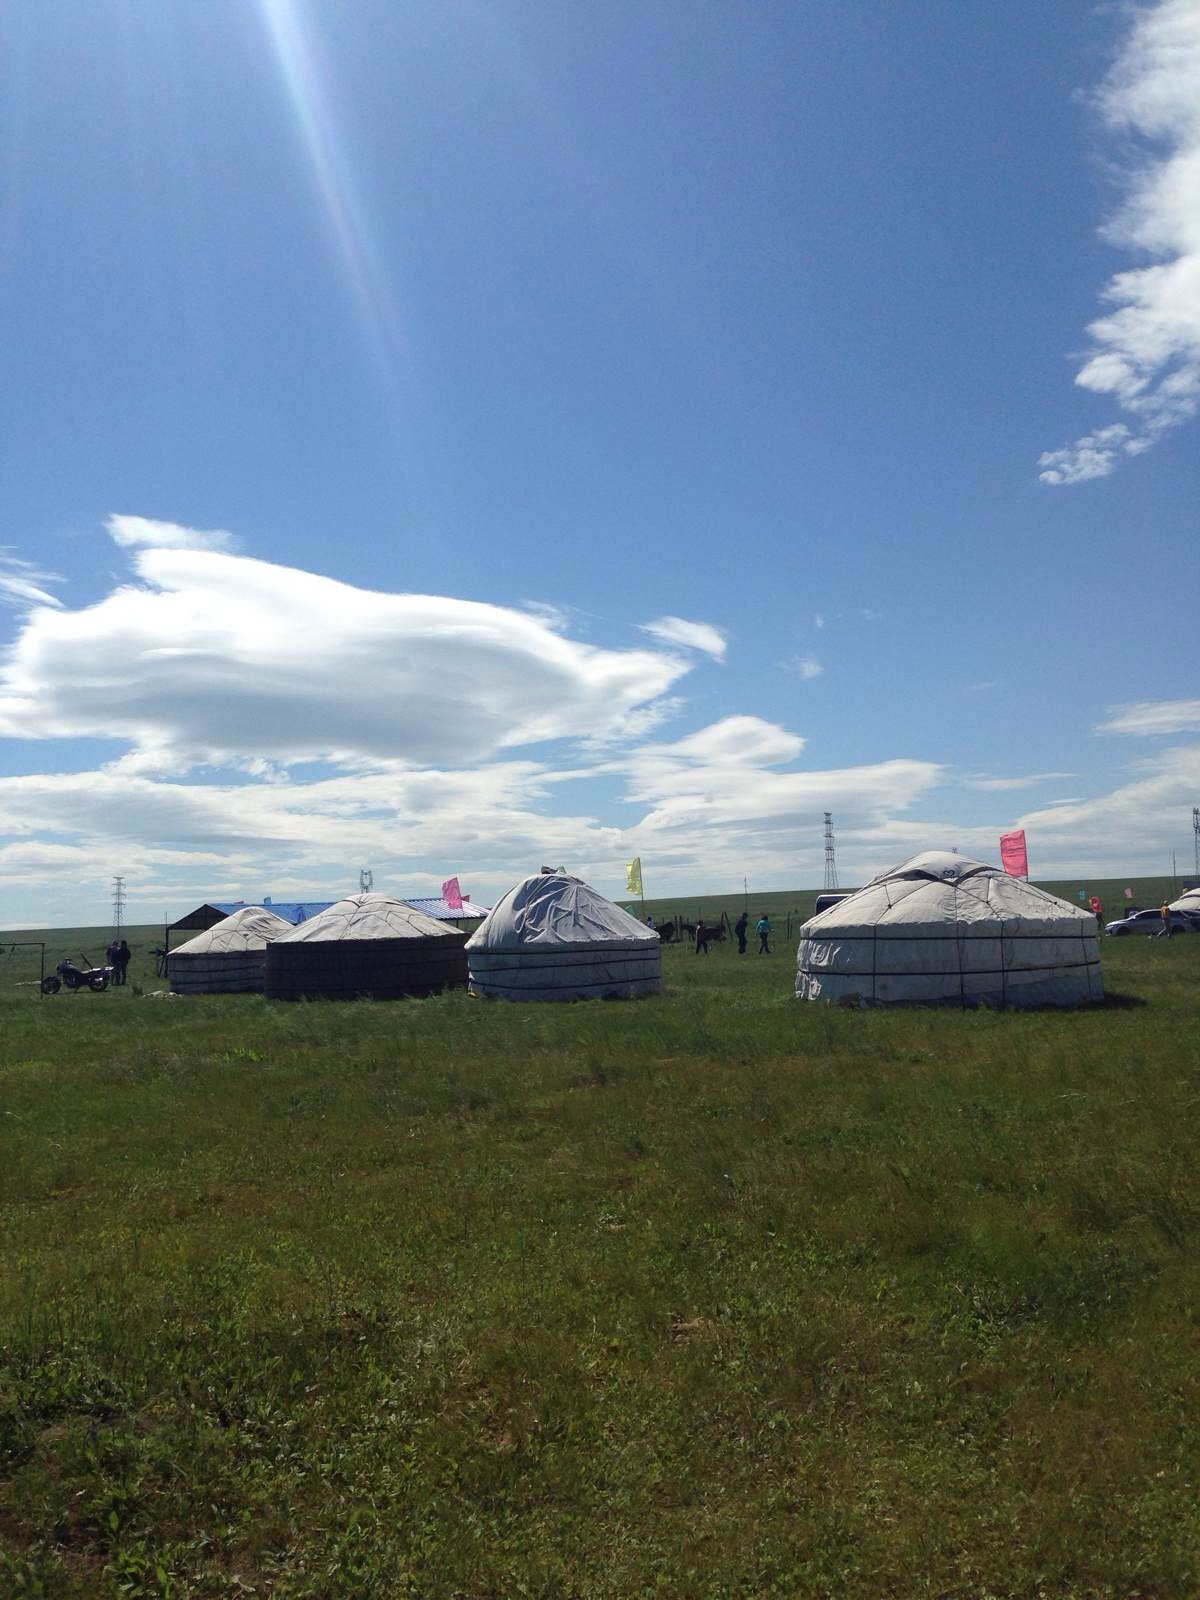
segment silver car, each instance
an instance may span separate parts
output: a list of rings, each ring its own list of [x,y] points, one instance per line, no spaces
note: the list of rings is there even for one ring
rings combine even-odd
[[[1164,922],[1157,907],[1133,912],[1125,917],[1111,921],[1106,926],[1106,934],[1115,937],[1129,935],[1155,936],[1162,932]],[[1169,913],[1172,934],[1194,931],[1200,931],[1200,924],[1182,911],[1171,909]]]

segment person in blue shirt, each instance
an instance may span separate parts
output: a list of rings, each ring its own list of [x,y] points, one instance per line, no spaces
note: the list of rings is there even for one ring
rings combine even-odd
[[[759,954],[770,954],[769,940],[771,929],[768,915],[764,912],[756,924],[756,932],[759,938]]]

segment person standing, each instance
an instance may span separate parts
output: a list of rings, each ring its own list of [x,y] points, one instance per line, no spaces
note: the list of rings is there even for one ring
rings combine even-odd
[[[115,986],[119,981],[118,971],[119,967],[119,941],[114,937],[106,947],[105,956],[105,963],[111,970],[111,981]]]
[[[123,937],[115,949],[113,963],[114,972],[113,981],[115,986],[125,986],[127,979],[127,968],[131,958],[131,950],[126,941]]]
[[[1171,938],[1173,932],[1171,911],[1169,903],[1164,899],[1159,909],[1162,926],[1158,936]]]
[[[697,921],[695,929],[695,954],[708,954],[708,945],[710,933],[702,918]]]
[[[738,955],[745,955],[747,948],[748,913],[744,910],[735,923],[734,932],[738,942]]]
[[[771,929],[768,915],[764,912],[756,924],[756,932],[759,938],[758,954],[770,954],[769,940]]]

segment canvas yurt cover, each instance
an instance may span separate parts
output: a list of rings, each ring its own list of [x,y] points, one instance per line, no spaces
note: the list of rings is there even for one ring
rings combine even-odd
[[[657,992],[661,983],[661,947],[658,935],[577,878],[553,872],[529,877],[505,894],[466,945],[471,993],[492,998],[545,1001],[637,996]]]
[[[420,997],[466,983],[465,934],[382,892],[352,895],[295,928],[268,947],[265,992],[269,999],[327,998],[334,999]]]
[[[248,906],[230,915],[170,952],[168,959],[168,976],[171,990],[183,994],[263,992],[267,948],[272,941],[293,931],[291,924],[262,907]]]
[[[1018,1006],[1078,1004],[1103,998],[1097,922],[1092,914],[983,863],[950,853],[927,852],[902,863],[802,926],[797,956],[796,996],[826,1002],[856,998],[864,1003],[890,1003]]]

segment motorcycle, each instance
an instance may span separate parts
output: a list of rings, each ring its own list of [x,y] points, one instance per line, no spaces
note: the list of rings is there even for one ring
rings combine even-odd
[[[108,986],[113,970],[111,966],[92,967],[75,965],[68,957],[57,963],[55,973],[46,975],[41,982],[42,993],[48,995],[58,993],[64,986],[72,993],[86,988],[92,992],[103,992]]]

